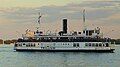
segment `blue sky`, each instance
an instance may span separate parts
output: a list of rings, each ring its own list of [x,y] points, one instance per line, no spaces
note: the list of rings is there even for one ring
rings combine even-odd
[[[61,30],[62,24],[62,19],[67,17],[69,26],[68,24],[69,31],[74,31],[72,30],[81,31],[83,27],[82,17],[82,13],[83,9],[86,9],[86,24],[88,28],[98,27],[99,26],[106,37],[119,38],[120,38],[120,1],[114,0],[115,1],[105,0],[107,1],[100,0],[96,1],[92,0],[55,0],[49,0],[51,1],[46,0],[42,1],[44,0],[0,0],[0,37],[4,39],[14,39],[22,36],[20,35],[26,32],[24,31],[27,29],[35,30],[35,27],[38,26],[37,21],[38,17],[38,13],[41,12],[42,16],[42,21],[40,26],[41,28],[39,29],[45,31],[50,30],[53,32]],[[110,31],[113,30],[115,31]]]

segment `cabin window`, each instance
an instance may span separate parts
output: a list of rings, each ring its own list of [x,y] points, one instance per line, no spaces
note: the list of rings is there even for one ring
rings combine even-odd
[[[110,44],[106,43],[106,47],[109,47],[109,45]]]
[[[15,44],[15,47],[17,47],[17,44]]]
[[[92,46],[90,42],[89,45],[90,46]]]
[[[77,43],[77,47],[79,47],[79,43]]]
[[[103,46],[104,48],[104,43]]]
[[[101,47],[102,45],[100,42],[99,46]]]
[[[85,31],[82,32],[85,33]]]
[[[98,43],[96,43],[96,47],[98,47]]]
[[[86,31],[86,35],[88,35],[88,32],[90,31]]]
[[[73,47],[76,47],[76,44],[74,42]]]
[[[22,44],[25,45],[25,43]]]

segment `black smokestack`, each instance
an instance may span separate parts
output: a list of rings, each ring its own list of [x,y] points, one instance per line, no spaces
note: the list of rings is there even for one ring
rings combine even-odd
[[[67,33],[67,19],[63,19],[63,32],[66,33]]]

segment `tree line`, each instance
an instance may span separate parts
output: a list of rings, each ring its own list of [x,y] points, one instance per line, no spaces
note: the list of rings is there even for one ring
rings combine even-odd
[[[17,40],[16,39],[8,40],[4,40],[0,39],[0,44],[11,44],[17,42]]]

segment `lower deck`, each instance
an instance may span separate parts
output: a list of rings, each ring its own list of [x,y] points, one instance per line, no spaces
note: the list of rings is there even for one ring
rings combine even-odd
[[[74,51],[89,52],[103,52],[101,51],[105,52],[104,51],[110,52],[114,50],[112,47],[114,45],[109,44],[111,43],[105,42],[18,42],[17,44],[16,42],[14,49],[18,51]]]

